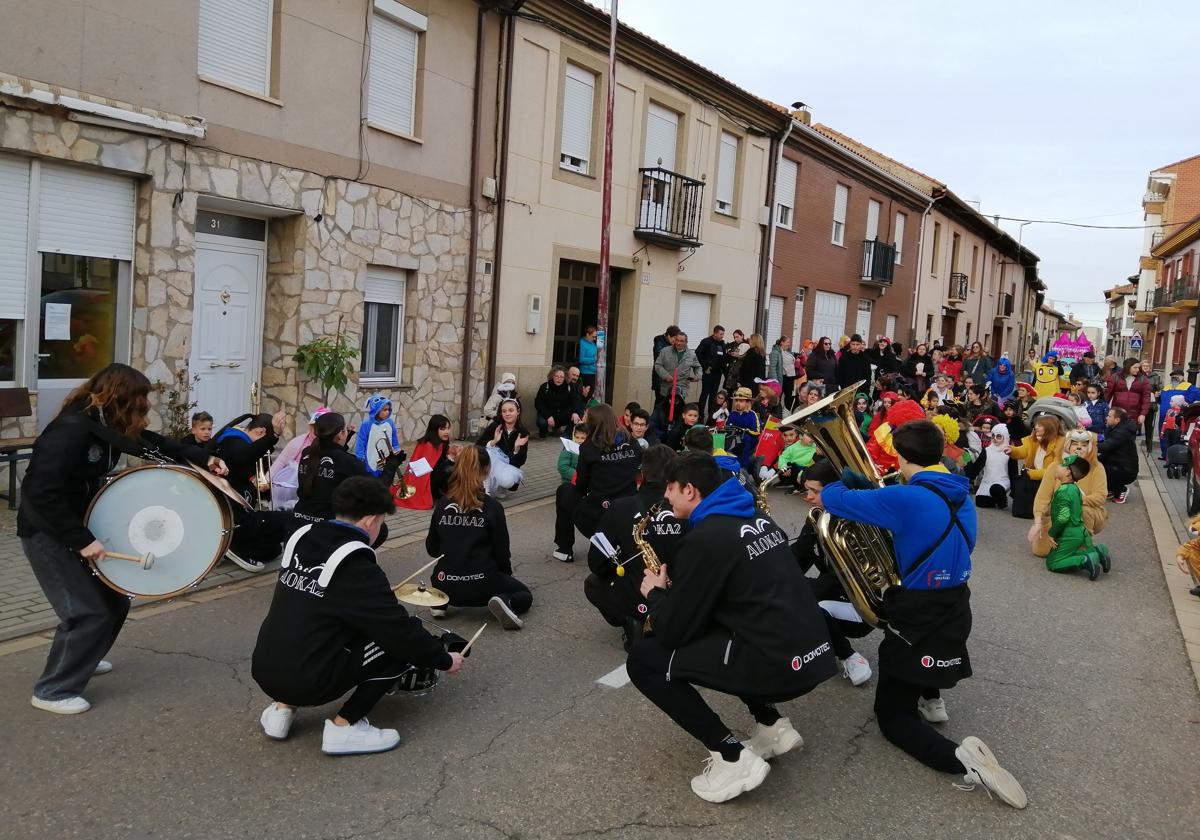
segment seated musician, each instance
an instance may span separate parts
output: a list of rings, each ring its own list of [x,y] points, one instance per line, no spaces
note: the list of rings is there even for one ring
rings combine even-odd
[[[119,634],[129,610],[130,598],[104,584],[82,560],[101,560],[105,549],[84,524],[87,509],[101,487],[102,477],[114,468],[123,453],[143,458],[150,454],[207,466],[216,474],[225,475],[225,464],[197,447],[183,445],[146,430],[151,384],[141,372],[118,362],[101,370],[69,395],[57,417],[49,423],[35,442],[23,484],[16,529],[24,552],[45,595],[60,621],[42,674],[34,687],[32,706],[62,715],[86,712],[91,705],[82,695],[92,675],[110,672],[112,664],[103,659]]]
[[[256,469],[259,461],[275,448],[286,415],[282,410],[273,414],[246,414],[232,420],[215,435],[208,448],[227,464],[229,485],[253,508],[258,500]],[[257,573],[263,571],[267,563],[277,558],[291,527],[292,518],[286,512],[247,510],[234,506],[235,527],[227,557],[245,570]]]
[[[371,547],[386,516],[395,511],[392,496],[375,478],[355,477],[342,481],[331,500],[337,518],[302,528],[290,538],[269,611],[259,632],[252,659],[252,677],[272,700],[259,717],[265,735],[280,740],[289,735],[297,707],[325,705],[352,691],[336,716],[325,721],[321,751],[333,755],[381,752],[394,748],[401,741],[397,730],[374,728],[365,717],[402,675],[415,666],[457,673],[463,661],[461,654],[448,652],[442,640],[427,632],[418,618],[410,617],[394,595]]]
[[[832,515],[891,530],[901,585],[888,587],[884,593],[884,610],[888,624],[878,655],[879,672],[874,709],[881,732],[888,740],[931,769],[963,776],[969,785],[981,784],[1010,806],[1024,808],[1027,800],[1019,781],[1000,766],[990,749],[978,737],[968,736],[960,745],[940,734],[927,722],[948,720],[939,692],[972,675],[966,643],[971,627],[970,593],[967,582],[972,570],[971,555],[976,539],[976,513],[967,478],[950,474],[941,463],[945,443],[942,431],[930,420],[914,420],[897,427],[891,435],[900,471],[905,483],[876,489],[863,477],[846,469],[842,480],[825,485],[820,495],[824,509]]]
[[[690,531],[676,544],[676,556],[687,559],[669,576],[668,565],[644,575],[640,591],[647,600],[653,633],[635,644],[626,664],[630,680],[652,702],[712,753],[704,772],[691,780],[692,791],[708,802],[724,802],[760,785],[770,769],[765,760],[800,746],[803,739],[773,704],[804,695],[836,672],[837,664],[821,612],[788,547],[788,536],[773,520],[756,510],[754,498],[735,478],[725,478],[712,457],[690,452],[676,458],[667,469],[666,496],[676,517],[690,521]],[[701,697],[697,685],[739,697],[755,718],[755,733],[744,745]]]
[[[639,591],[645,567],[641,549],[633,539],[634,529],[652,507],[659,507],[642,535],[662,564],[674,562],[675,545],[683,534],[685,523],[675,518],[664,498],[666,471],[676,454],[669,446],[658,444],[647,449],[641,464],[642,483],[636,495],[616,499],[604,513],[597,531],[618,553],[612,558],[593,542],[589,548],[588,563],[592,573],[584,581],[584,595],[611,626],[621,628],[626,653],[641,636],[649,608]]]
[[[487,607],[506,630],[520,630],[525,623],[520,616],[529,610],[533,601],[530,589],[512,575],[510,544],[505,512],[501,503],[484,491],[489,469],[489,447],[467,446],[460,451],[444,497],[435,503],[425,547],[429,555],[438,558],[433,577],[437,588],[442,589],[450,598],[449,605],[457,607]],[[433,617],[445,616],[446,608],[431,608]]]
[[[386,459],[381,477],[377,478],[368,469],[366,464],[348,451],[346,445],[349,433],[344,416],[336,412],[326,412],[318,417],[313,424],[314,441],[301,453],[298,469],[297,503],[292,510],[293,517],[298,521],[317,522],[332,518],[334,514],[332,499],[338,487],[349,478],[359,476],[369,477],[389,490],[399,465],[404,459],[405,453],[398,450]],[[376,548],[388,539],[386,524],[381,527],[377,542],[371,546]]]

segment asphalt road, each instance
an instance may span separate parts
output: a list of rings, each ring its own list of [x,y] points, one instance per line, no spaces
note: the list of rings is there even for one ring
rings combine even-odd
[[[563,565],[551,559],[552,506],[517,513],[510,520],[517,574],[534,588],[535,603],[524,631],[506,633],[490,626],[462,674],[446,678],[426,697],[385,697],[371,721],[401,730],[402,747],[384,755],[332,758],[320,754],[321,719],[335,708],[302,710],[288,742],[266,740],[256,721],[266,700],[249,676],[249,655],[271,588],[253,589],[129,623],[111,656],[117,669],[90,685],[91,713],[61,718],[32,709],[27,702],[45,648],[0,656],[0,728],[4,769],[0,784],[0,836],[16,838],[531,838],[568,836],[626,838],[992,838],[1200,838],[1196,780],[1200,759],[1200,703],[1159,569],[1145,510],[1136,491],[1102,534],[1114,553],[1114,571],[1098,582],[1048,573],[1026,550],[1025,523],[995,511],[980,511],[982,536],[975,558],[971,650],[975,676],[947,694],[950,737],[981,736],[1024,784],[1031,803],[1023,813],[952,786],[953,778],[925,769],[882,740],[871,712],[874,681],[859,689],[838,677],[784,708],[805,738],[804,750],[779,758],[761,788],[726,805],[704,804],[687,787],[706,754],[629,686],[611,688],[596,680],[624,663],[617,633],[602,622],[582,596],[585,564]],[[424,563],[420,545],[384,556],[393,580]],[[777,518],[797,527],[804,509],[795,500],[774,496]],[[741,706],[716,695],[716,703],[735,727],[751,724]],[[468,635],[483,617],[460,610],[443,622]],[[875,640],[858,644],[874,665]]]

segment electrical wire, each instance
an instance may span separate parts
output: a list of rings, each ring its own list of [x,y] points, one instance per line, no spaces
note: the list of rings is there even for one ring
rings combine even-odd
[[[1155,224],[1133,225],[1103,225],[1087,224],[1065,220],[1030,219],[992,214],[980,214],[989,218],[1022,223],[1055,225],[1089,229],[1110,230],[1140,230],[1164,228],[1183,223],[1166,221]]]

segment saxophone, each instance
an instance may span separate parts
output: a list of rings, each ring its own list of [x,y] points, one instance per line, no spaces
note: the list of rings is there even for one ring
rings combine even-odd
[[[661,567],[661,563],[655,551],[644,535],[646,530],[656,514],[661,511],[664,502],[661,500],[650,507],[644,516],[635,523],[632,533],[632,540],[638,548],[647,571],[656,574]]]
[[[385,463],[394,453],[394,449],[389,438],[385,436],[377,439],[375,444],[377,457],[376,468],[381,471],[385,468]],[[416,488],[410,485],[405,481],[403,472],[398,468],[392,480],[392,486],[400,488],[395,491],[399,498],[406,499],[416,494]]]
[[[883,607],[883,595],[887,588],[900,583],[891,535],[878,527],[834,517],[820,508],[812,508],[807,519],[814,527],[818,542],[849,599],[864,621],[875,627],[885,627],[887,622]],[[813,437],[819,449],[838,470],[848,467],[868,477],[877,486],[882,486],[883,480],[874,466],[853,416],[852,407],[858,388],[865,383],[859,382],[786,418],[782,423],[796,425]]]

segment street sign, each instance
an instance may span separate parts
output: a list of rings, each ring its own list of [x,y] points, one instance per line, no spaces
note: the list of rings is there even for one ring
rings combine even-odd
[[[1129,346],[1131,351],[1138,352],[1142,350],[1143,346],[1143,340],[1140,334],[1135,334],[1130,340]]]

